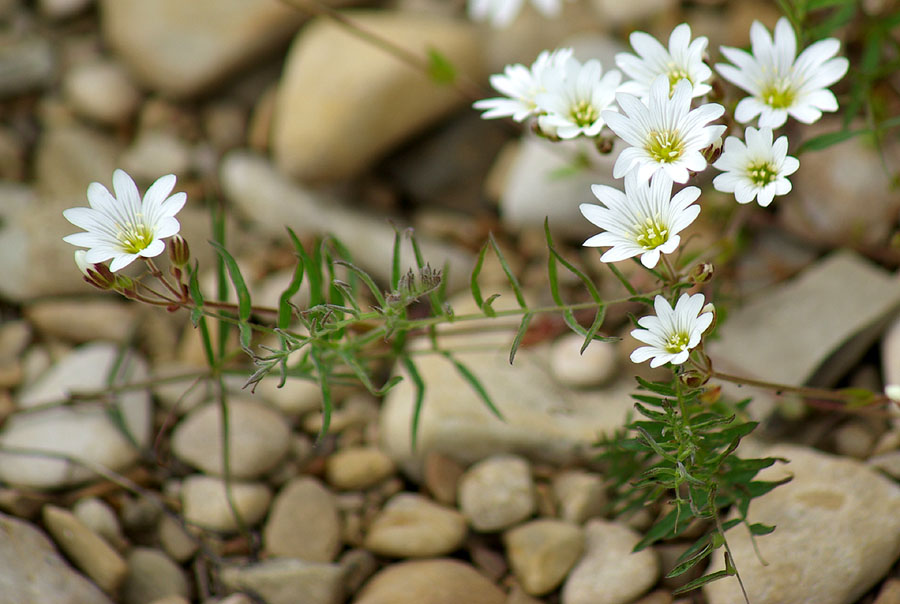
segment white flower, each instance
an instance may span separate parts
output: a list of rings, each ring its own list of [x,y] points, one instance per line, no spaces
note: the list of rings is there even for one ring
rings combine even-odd
[[[468,0],[468,14],[471,19],[477,21],[489,21],[494,28],[502,28],[507,26],[514,20],[521,10],[524,0]],[[550,17],[559,15],[561,8],[561,0],[531,0],[533,5],[544,15]]]
[[[480,110],[486,110],[482,117],[484,119],[511,117],[514,121],[521,122],[537,112],[535,97],[546,90],[545,84],[548,74],[561,70],[563,65],[572,54],[572,48],[556,49],[555,51],[542,51],[530,68],[517,64],[506,66],[503,74],[495,74],[490,77],[491,85],[506,97],[478,100],[472,106]]]
[[[547,73],[546,82],[546,91],[535,96],[537,107],[547,113],[539,117],[538,121],[542,130],[554,133],[562,139],[572,139],[581,134],[590,138],[598,135],[605,124],[602,113],[605,109],[615,110],[614,106],[616,90],[621,80],[621,73],[616,70],[612,70],[603,75],[601,63],[597,59],[589,60],[583,65],[573,57],[568,57],[561,69],[552,70]]]
[[[626,115],[604,110],[603,116],[611,130],[632,146],[623,150],[615,161],[613,173],[615,178],[620,178],[633,170],[637,171],[638,181],[645,181],[660,170],[666,172],[674,182],[685,183],[689,177],[689,171],[700,172],[706,168],[707,163],[701,151],[721,138],[726,126],[706,124],[724,114],[724,107],[718,104],[705,104],[690,111],[692,87],[689,81],[683,79],[677,83],[670,99],[668,77],[660,74],[651,85],[647,106],[632,94],[620,93],[616,95],[617,104]]]
[[[644,32],[636,31],[629,36],[630,43],[638,56],[628,53],[618,53],[615,57],[616,64],[632,81],[624,83],[620,90],[647,99],[651,85],[658,75],[666,75],[669,81],[671,94],[679,80],[686,79],[693,85],[692,97],[702,97],[712,89],[707,83],[713,72],[703,61],[703,56],[709,40],[703,36],[691,41],[691,32],[689,24],[683,23],[674,28],[670,35],[667,49],[652,36]]]
[[[713,321],[714,316],[713,312],[703,312],[705,301],[703,294],[690,295],[683,292],[673,309],[663,296],[657,295],[654,301],[656,316],[644,316],[638,322],[642,329],[637,329],[631,332],[632,337],[648,345],[635,349],[630,357],[633,362],[638,363],[651,359],[650,366],[656,368],[666,363],[681,364],[687,360],[691,349],[698,345],[703,334]]]
[[[104,186],[96,182],[90,184],[86,193],[91,208],[80,207],[67,209],[62,213],[68,221],[86,231],[63,237],[64,241],[80,247],[89,248],[81,260],[85,264],[94,264],[113,259],[109,269],[114,272],[123,268],[139,257],[154,257],[162,253],[165,247],[162,239],[176,234],[181,226],[174,217],[186,202],[186,194],[182,192],[169,196],[176,182],[175,175],[163,176],[153,183],[142,200],[134,181],[123,170],[116,170],[113,175],[113,184],[116,196],[112,196]]]
[[[760,206],[767,207],[772,201],[775,195],[784,195],[791,191],[792,186],[787,177],[795,172],[799,167],[799,160],[791,156],[787,156],[788,141],[786,136],[782,136],[773,142],[773,131],[768,128],[756,129],[748,126],[745,131],[746,144],[736,137],[730,136],[725,139],[723,154],[712,166],[724,172],[713,179],[713,187],[721,192],[734,193],[738,203],[745,204],[756,198]]]
[[[590,237],[583,245],[590,247],[612,246],[600,259],[605,262],[613,262],[640,255],[641,263],[648,268],[655,267],[662,253],[673,253],[680,245],[680,232],[694,221],[700,212],[700,207],[692,204],[701,195],[698,187],[686,187],[671,197],[673,182],[665,173],[657,173],[650,182],[638,183],[636,172],[632,171],[625,176],[625,192],[605,185],[592,185],[592,192],[603,205],[581,204],[580,209],[585,218],[607,232]]]
[[[847,71],[849,63],[846,58],[833,56],[840,50],[840,42],[834,38],[818,41],[802,52],[795,60],[797,43],[795,34],[788,20],[783,17],[777,22],[774,32],[774,42],[767,29],[755,20],[750,31],[752,54],[737,48],[721,47],[721,52],[735,65],[717,64],[716,69],[724,78],[750,94],[739,102],[735,111],[735,118],[742,123],[750,121],[759,115],[759,127],[778,128],[784,124],[788,115],[806,124],[816,122],[824,111],[833,112],[839,108],[834,94],[826,88],[841,79]]]

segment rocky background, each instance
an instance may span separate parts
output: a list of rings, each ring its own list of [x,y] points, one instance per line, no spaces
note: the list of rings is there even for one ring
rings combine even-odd
[[[648,509],[626,518],[608,518],[604,468],[595,462],[592,444],[624,423],[635,373],[652,378],[648,368],[631,365],[626,309],[611,310],[606,326],[622,343],[594,343],[584,354],[558,317],[536,321],[512,368],[506,360],[513,331],[496,329],[445,334],[482,381],[507,421],[498,421],[444,359],[424,357],[419,368],[428,387],[417,448],[410,444],[412,388],[404,381],[382,401],[351,387],[340,389],[329,435],[315,444],[322,421],[319,388],[303,381],[264,381],[254,394],[242,389],[249,368],[229,381],[233,493],[244,527],[233,516],[223,493],[221,413],[206,384],[178,377],[204,369],[202,349],[186,315],[132,304],[90,289],[74,266],[62,209],[86,204],[86,186],[125,168],[143,187],[170,172],[190,200],[178,217],[200,266],[211,267],[209,202],[225,202],[229,245],[251,282],[255,304],[273,306],[289,281],[294,261],[285,225],[307,241],[331,231],[376,278],[388,277],[394,224],[414,226],[433,265],[449,264],[457,314],[473,306],[465,287],[477,249],[493,231],[533,301],[548,301],[542,221],[548,215],[563,253],[586,267],[609,298],[623,293],[580,241],[594,229],[576,211],[594,182],[611,182],[612,157],[592,157],[588,169],[572,170],[575,148],[541,142],[507,123],[482,121],[459,90],[441,85],[335,24],[277,0],[0,0],[0,546],[0,602],[12,604],[253,604],[525,604],[730,603],[742,601],[733,579],[676,600],[671,591],[694,577],[663,578],[691,541],[664,543],[635,555],[630,550],[661,510]],[[891,247],[900,201],[889,172],[900,163],[895,141],[886,141],[883,160],[871,143],[860,138],[802,157],[792,195],[749,217],[745,236],[716,276],[717,303],[729,313],[712,353],[721,369],[775,381],[881,388],[900,381],[900,328],[891,321],[900,301],[897,248]],[[752,521],[778,525],[774,534],[757,539],[764,567],[740,528],[729,533],[734,556],[754,603],[900,603],[896,563],[900,550],[900,430],[892,413],[837,414],[744,388],[726,394],[757,397],[751,409],[764,423],[753,447],[791,461],[766,477],[789,471],[795,478],[751,506]],[[461,1],[399,0],[351,7],[352,22],[422,56],[426,44],[437,48],[483,97],[487,76],[511,62],[530,63],[541,49],[573,44],[578,58],[599,57],[607,67],[634,27],[665,37],[681,21],[717,45],[745,46],[753,18],[771,27],[779,15],[773,2],[578,0],[557,20],[542,19],[529,7],[507,31],[467,23]],[[708,187],[690,245],[697,251],[714,242],[734,203]],[[499,266],[485,266],[482,290],[500,291],[504,283]],[[103,397],[68,395],[109,390],[108,385],[145,384]],[[861,9],[875,19],[891,3],[863,2]],[[837,118],[797,137],[839,128]]]

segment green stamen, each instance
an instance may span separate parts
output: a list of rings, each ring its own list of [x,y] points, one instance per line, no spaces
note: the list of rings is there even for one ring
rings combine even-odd
[[[651,250],[656,248],[665,243],[668,239],[668,231],[667,226],[662,223],[658,214],[654,218],[647,217],[643,224],[638,224],[633,227],[637,234],[635,238],[636,243],[646,250]]]
[[[684,152],[684,144],[678,131],[672,130],[664,131],[651,131],[648,136],[648,142],[645,149],[655,161],[662,163],[672,163],[678,160]]]
[[[793,105],[795,98],[795,93],[792,89],[788,80],[782,78],[770,82],[768,86],[761,91],[761,98],[766,104],[775,109],[786,109]]]
[[[689,334],[682,332],[670,335],[666,343],[665,348],[666,352],[674,354],[684,351],[688,346],[690,339]]]
[[[759,186],[764,186],[774,182],[777,176],[777,169],[769,162],[763,161],[751,163],[748,167],[747,172],[748,176],[753,183]]]
[[[675,86],[680,80],[685,79],[692,83],[693,83],[690,79],[689,74],[682,68],[673,63],[669,63],[668,77],[670,88],[670,97],[672,96]]]
[[[142,223],[132,224],[122,225],[122,229],[117,235],[117,239],[122,245],[123,250],[130,254],[136,254],[145,249],[154,241],[154,233],[148,226]]]
[[[595,122],[599,117],[599,113],[595,107],[588,101],[580,101],[571,108],[570,115],[571,118],[575,124],[581,127],[589,126]]]

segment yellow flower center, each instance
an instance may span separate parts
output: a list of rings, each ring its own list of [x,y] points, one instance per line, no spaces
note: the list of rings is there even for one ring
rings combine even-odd
[[[684,154],[684,145],[680,133],[676,130],[666,130],[662,131],[651,131],[648,136],[645,148],[652,158],[659,163],[672,163],[678,160]]]
[[[690,335],[684,332],[681,332],[670,335],[666,342],[665,347],[666,352],[673,354],[675,354],[685,350],[688,346],[690,339]]]
[[[154,241],[154,231],[142,222],[140,223],[132,223],[120,225],[121,229],[116,237],[121,244],[124,251],[130,254],[136,254],[145,249]]]
[[[643,224],[638,224],[633,227],[637,234],[635,238],[636,243],[646,250],[651,250],[656,248],[665,243],[668,239],[668,230],[666,225],[662,223],[658,214],[656,216],[646,218]]]
[[[674,92],[676,84],[684,78],[693,84],[686,70],[674,63],[669,63],[668,68],[668,77],[670,89],[669,95],[671,97]]]
[[[775,109],[787,109],[793,105],[795,98],[795,93],[791,86],[791,82],[786,78],[778,78],[770,82],[762,90],[760,95],[763,102]]]
[[[570,117],[575,124],[581,127],[589,126],[595,122],[599,117],[599,113],[595,107],[588,101],[579,101],[570,109]]]
[[[759,186],[764,186],[774,182],[777,176],[777,170],[770,162],[764,161],[759,161],[749,164],[747,171],[747,175],[753,183]]]

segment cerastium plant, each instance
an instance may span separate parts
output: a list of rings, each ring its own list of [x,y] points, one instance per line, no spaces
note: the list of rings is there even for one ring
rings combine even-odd
[[[202,338],[211,380],[217,384],[224,415],[228,412],[221,377],[241,350],[255,363],[246,384],[251,387],[270,374],[317,382],[323,398],[323,434],[328,430],[333,388],[352,381],[381,396],[402,378],[385,376],[385,360],[401,365],[412,382],[415,404],[411,428],[414,446],[426,385],[416,367],[419,355],[436,354],[446,357],[500,421],[504,418],[475,374],[435,337],[441,325],[503,317],[520,317],[508,357],[512,364],[537,314],[555,313],[584,338],[582,351],[603,336],[607,309],[616,304],[641,302],[652,312],[634,320],[633,336],[644,344],[632,352],[631,360],[671,368],[671,380],[638,382],[634,408],[639,417],[600,442],[618,512],[663,505],[663,512],[635,549],[681,535],[696,520],[710,527],[679,559],[669,576],[684,574],[720,547],[726,548],[725,567],[686,584],[680,592],[738,572],[728,552],[726,530],[743,523],[755,537],[775,529],[748,518],[750,501],[781,483],[756,480],[757,473],[778,459],[744,459],[735,454],[742,439],[756,427],[744,411],[749,401],[727,403],[712,380],[724,380],[847,403],[886,403],[882,394],[794,387],[718,373],[703,344],[715,328],[716,310],[701,291],[714,272],[709,253],[686,259],[680,235],[702,212],[702,190],[690,182],[710,165],[720,171],[712,186],[745,204],[755,200],[763,208],[792,189],[788,177],[800,167],[785,135],[774,136],[789,116],[807,124],[839,106],[829,88],[848,71],[836,38],[819,39],[798,54],[796,32],[787,18],[777,23],[774,38],[760,22],[751,27],[752,52],[723,47],[726,62],[715,66],[721,76],[750,95],[733,105],[706,62],[706,37],[692,38],[688,23],[674,28],[666,47],[642,31],[630,35],[634,51],[615,57],[620,70],[605,70],[595,58],[580,63],[570,48],[542,52],[532,66],[510,65],[490,82],[504,96],[475,102],[486,118],[531,119],[533,132],[552,141],[587,138],[602,152],[610,152],[615,136],[627,144],[615,161],[614,177],[624,179],[623,188],[595,185],[592,192],[600,204],[582,203],[581,212],[602,231],[585,241],[584,246],[603,248],[600,259],[625,288],[622,299],[603,299],[591,278],[558,250],[545,221],[549,306],[531,306],[493,235],[483,246],[471,274],[470,289],[478,311],[457,315],[447,301],[446,267],[431,267],[410,231],[396,231],[389,283],[380,283],[353,262],[339,241],[327,236],[305,247],[291,229],[287,232],[298,262],[276,309],[255,306],[239,267],[225,245],[222,213],[215,213],[218,289],[215,301],[206,300],[175,216],[186,200],[183,193],[172,194],[175,176],[162,176],[141,198],[134,183],[122,170],[113,174],[114,196],[96,182],[87,189],[90,208],[69,209],[64,216],[85,231],[65,238],[80,248],[75,259],[89,283],[145,303],[188,311]],[[496,256],[519,306],[494,310],[497,294],[483,295],[480,276],[488,255]],[[471,2],[473,14],[501,23],[511,19],[521,2]],[[651,274],[654,288],[641,292],[614,263],[630,261]],[[585,287],[582,301],[565,302],[559,272],[566,271]],[[117,275],[117,271],[137,259],[143,259],[156,283]],[[167,274],[154,264],[169,237],[170,268]],[[803,144],[814,149],[850,136],[830,134]],[[413,247],[415,266],[402,266],[400,250],[405,244]],[[302,309],[291,302],[305,282],[310,300]],[[729,129],[759,117],[759,124],[727,136]],[[240,349],[228,350],[228,331],[236,328]],[[559,9],[559,2],[534,2],[548,13]],[[430,346],[409,346],[413,338],[429,341]],[[238,302],[226,302],[230,282]],[[592,320],[580,322],[580,311],[591,311]],[[229,451],[223,446],[227,483]],[[211,321],[219,328],[219,338],[211,336]]]

